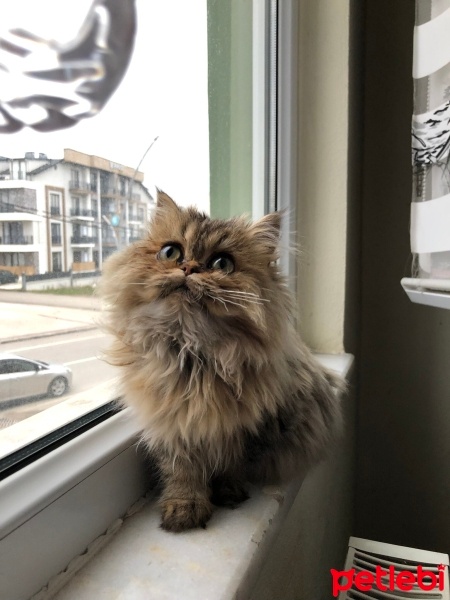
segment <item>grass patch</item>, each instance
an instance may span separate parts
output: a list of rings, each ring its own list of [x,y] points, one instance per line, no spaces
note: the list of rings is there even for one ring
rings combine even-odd
[[[41,293],[61,295],[76,296],[92,296],[95,288],[92,286],[78,286],[80,287],[59,288],[53,289],[39,290],[35,290],[36,293]]]

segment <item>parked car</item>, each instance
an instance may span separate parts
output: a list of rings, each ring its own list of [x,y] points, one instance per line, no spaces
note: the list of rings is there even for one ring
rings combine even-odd
[[[13,354],[0,354],[0,402],[5,401],[34,396],[47,395],[53,397],[59,397],[66,393],[70,387],[72,382],[72,373],[71,369],[63,365],[57,364],[49,364],[45,362],[29,359]]]
[[[18,276],[8,270],[0,269],[0,286],[1,284],[10,283],[14,283],[18,281]]]

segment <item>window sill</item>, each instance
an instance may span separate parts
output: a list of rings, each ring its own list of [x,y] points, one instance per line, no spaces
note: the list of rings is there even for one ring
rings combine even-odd
[[[42,457],[29,464],[0,482],[0,587],[3,597],[9,600],[26,600],[41,589],[56,574],[62,571],[75,556],[82,554],[91,541],[104,533],[109,526],[143,495],[148,487],[148,479],[143,458],[136,448],[137,430],[127,411],[122,411]]]
[[[245,598],[249,597],[262,564],[279,532],[300,489],[304,478],[304,474],[285,487],[252,488],[250,499],[235,510],[217,509],[205,530],[197,530],[181,534],[169,534],[159,528],[159,511],[151,493],[139,502],[127,516],[116,521],[105,534],[93,542],[83,554],[72,561],[64,571],[52,579],[32,600],[89,600],[96,597],[114,597],[140,599],[156,598],[178,600],[182,589],[185,600]],[[319,357],[325,365],[347,378],[354,358],[349,355]]]

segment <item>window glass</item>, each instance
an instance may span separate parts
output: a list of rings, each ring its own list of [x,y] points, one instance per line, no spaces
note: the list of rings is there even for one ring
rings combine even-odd
[[[18,373],[25,372],[36,371],[36,364],[28,361],[20,360],[13,360],[9,362],[9,373]]]
[[[37,371],[35,386],[12,391],[12,384],[0,383],[0,457],[48,433],[73,418],[75,405],[81,416],[117,396],[117,369],[101,360],[102,351],[112,340],[98,328],[99,304],[94,293],[105,260],[113,253],[146,235],[146,222],[154,210],[156,186],[169,193],[180,205],[193,205],[220,218],[242,213],[251,214],[255,206],[255,139],[264,139],[259,130],[255,138],[254,102],[264,103],[265,74],[262,70],[255,89],[255,64],[264,48],[255,46],[254,9],[266,4],[244,0],[193,0],[136,0],[137,28],[131,62],[120,85],[104,108],[93,118],[84,118],[72,127],[49,132],[36,131],[30,125],[12,133],[0,133],[2,148],[0,159],[0,273],[6,270],[13,281],[0,280],[0,366],[4,353],[48,363],[51,367]],[[55,0],[55,23],[70,19]],[[35,23],[45,33],[51,23]],[[51,378],[42,383],[44,374]]]

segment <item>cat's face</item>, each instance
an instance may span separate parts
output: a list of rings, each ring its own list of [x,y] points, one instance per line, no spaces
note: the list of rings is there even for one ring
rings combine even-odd
[[[138,327],[136,317],[142,318],[149,333],[166,332],[170,338],[177,323],[190,325],[190,334],[208,339],[208,331],[217,338],[222,335],[255,338],[265,334],[270,337],[269,329],[279,317],[282,298],[281,281],[276,264],[280,221],[279,214],[274,213],[252,223],[243,218],[224,220],[212,219],[192,208],[179,208],[167,194],[160,192],[147,237],[111,257],[105,264],[102,294],[113,306],[119,321],[114,325],[117,331],[127,332]]]
[[[211,315],[225,317],[242,313],[259,313],[263,304],[267,302],[266,293],[273,283],[279,228],[279,217],[276,213],[252,224],[241,218],[228,220],[214,220],[195,210],[179,208],[168,196],[161,192],[158,196],[157,209],[151,224],[148,237],[135,245],[125,275],[127,283],[135,286],[133,292],[144,302],[162,302],[174,310],[183,306],[208,311]]]

